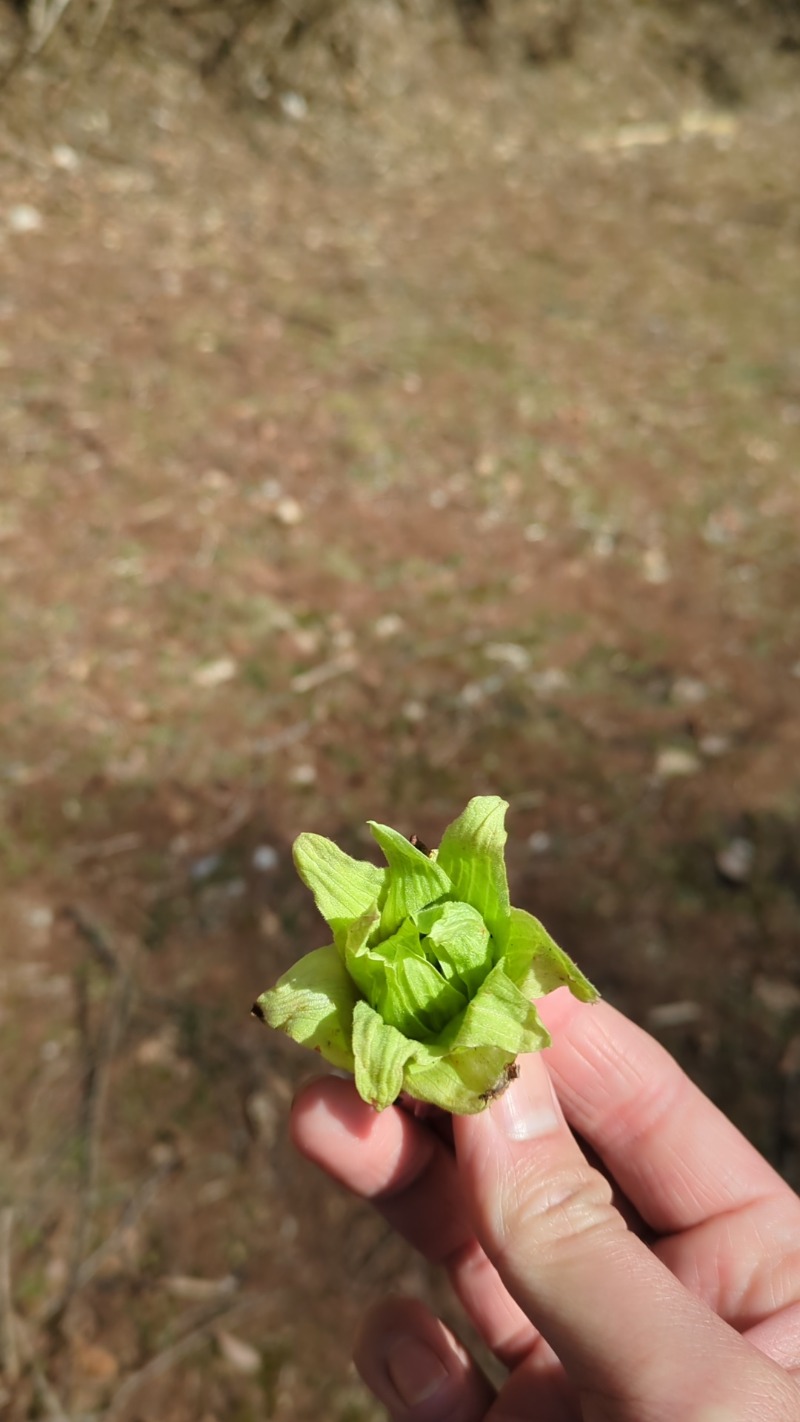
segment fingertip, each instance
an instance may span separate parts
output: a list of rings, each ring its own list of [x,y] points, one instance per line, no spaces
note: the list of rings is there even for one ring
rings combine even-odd
[[[314,1078],[300,1088],[292,1103],[289,1121],[289,1130],[291,1141],[300,1153],[327,1169],[338,1159],[342,1149],[367,1142],[376,1128],[378,1118],[375,1110],[361,1099],[351,1081],[329,1076]]]
[[[494,1397],[493,1389],[468,1353],[445,1325],[416,1300],[389,1297],[371,1309],[363,1320],[356,1339],[354,1361],[364,1382],[397,1422],[433,1422],[446,1418],[451,1422],[480,1422]]]

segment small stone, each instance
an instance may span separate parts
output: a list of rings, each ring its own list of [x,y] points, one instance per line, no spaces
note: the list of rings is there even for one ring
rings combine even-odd
[[[214,876],[220,868],[222,863],[222,856],[218,851],[199,858],[190,866],[189,875],[193,882],[202,883]]]
[[[756,1000],[770,1012],[777,1016],[786,1016],[800,1010],[800,986],[790,980],[759,975],[754,981],[753,990]]]
[[[404,719],[413,724],[417,724],[423,721],[427,714],[425,706],[419,701],[410,700],[405,703],[402,708],[402,714]]]
[[[755,847],[753,842],[743,837],[735,837],[715,854],[715,864],[720,875],[730,883],[738,885],[745,883],[751,876],[755,858]]]
[[[220,1354],[224,1360],[234,1371],[246,1376],[255,1376],[260,1372],[262,1365],[262,1356],[256,1347],[233,1335],[223,1330],[218,1330],[215,1335]]]
[[[699,679],[689,676],[680,676],[674,681],[671,688],[671,698],[674,703],[681,705],[696,705],[705,701],[708,695],[708,689],[705,683]]]
[[[390,612],[379,617],[373,624],[373,631],[376,637],[382,640],[387,640],[399,634],[405,627],[405,621],[399,614]]]
[[[313,785],[316,781],[317,775],[316,767],[310,763],[302,763],[292,767],[289,773],[289,781],[294,785],[301,787],[305,787]]]
[[[302,507],[296,499],[288,496],[278,499],[272,511],[275,518],[278,522],[287,527],[295,526],[302,520],[303,514]]]
[[[10,208],[7,215],[8,226],[11,231],[18,234],[25,234],[40,231],[44,225],[42,215],[34,206],[26,204],[17,204]]]
[[[231,680],[236,676],[238,668],[236,663],[231,657],[224,657],[203,665],[195,670],[192,679],[196,686],[207,689],[213,689]]]
[[[195,1276],[173,1275],[164,1277],[162,1282],[169,1295],[187,1303],[204,1303],[231,1296],[237,1292],[239,1285],[235,1276],[231,1274],[217,1279],[209,1279]]]
[[[564,689],[569,685],[569,677],[563,669],[558,667],[549,667],[533,673],[530,678],[531,688],[540,695],[545,696]]]
[[[258,1091],[250,1094],[247,1098],[245,1105],[246,1116],[254,1135],[264,1145],[271,1146],[275,1143],[279,1126],[279,1115],[274,1097],[266,1091]]]
[[[74,172],[80,167],[80,158],[77,152],[67,144],[56,144],[51,151],[51,158],[53,165],[61,171]]]
[[[662,585],[668,582],[671,576],[671,570],[664,551],[656,546],[645,550],[642,560],[642,570],[645,581],[651,585],[656,586]]]
[[[428,502],[430,507],[437,511],[446,508],[449,501],[449,495],[447,490],[442,488],[434,488],[428,491]]]
[[[655,1030],[671,1027],[687,1026],[697,1022],[702,1016],[702,1005],[689,999],[677,1001],[659,1004],[648,1010],[646,1018],[648,1026]]]
[[[528,838],[527,842],[528,848],[532,854],[539,855],[547,854],[552,848],[553,843],[552,836],[546,831],[540,830],[532,833]]]
[[[658,752],[655,765],[655,774],[658,779],[665,780],[693,775],[700,770],[702,764],[698,757],[691,751],[680,747],[665,747]]]
[[[705,755],[711,758],[719,757],[727,753],[731,748],[731,737],[716,733],[710,733],[701,737],[698,743],[700,751]]]
[[[318,652],[322,638],[321,630],[316,627],[296,627],[291,634],[291,639],[294,649],[302,656],[313,656]]]
[[[304,120],[308,113],[308,105],[306,99],[299,93],[289,90],[280,96],[280,107],[285,117],[297,122]]]
[[[523,531],[524,540],[530,543],[535,544],[545,541],[547,535],[547,531],[541,523],[536,522],[532,522],[525,527]]]
[[[613,533],[607,530],[601,530],[595,534],[592,540],[592,551],[596,557],[603,559],[609,558],[613,553],[615,546],[615,539]]]
[[[50,906],[41,904],[25,904],[21,910],[21,917],[33,936],[43,945],[49,941],[55,918],[54,911]]]
[[[484,648],[484,654],[488,659],[506,664],[516,671],[522,672],[528,669],[530,662],[530,654],[524,647],[519,644],[508,642],[490,642]]]
[[[251,861],[253,869],[260,873],[268,873],[272,871],[278,866],[279,858],[277,850],[272,845],[264,844],[256,847],[253,852]]]
[[[485,693],[481,684],[477,682],[466,683],[461,689],[458,698],[462,705],[469,708],[473,708],[482,704],[485,699]]]
[[[178,1030],[173,1024],[169,1024],[159,1033],[140,1042],[134,1054],[138,1065],[160,1067],[171,1067],[175,1065],[177,1059],[178,1037]]]

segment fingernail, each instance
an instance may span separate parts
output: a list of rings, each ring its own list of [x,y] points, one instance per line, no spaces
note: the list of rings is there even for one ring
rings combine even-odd
[[[553,1133],[559,1129],[561,1118],[553,1088],[545,1068],[531,1065],[529,1069],[511,1083],[504,1093],[491,1106],[492,1119],[505,1137],[510,1140],[519,1141],[529,1140]]]
[[[402,1403],[408,1407],[414,1407],[432,1397],[449,1377],[447,1370],[439,1357],[428,1345],[413,1337],[398,1337],[391,1343],[386,1356],[386,1367],[391,1381]]]

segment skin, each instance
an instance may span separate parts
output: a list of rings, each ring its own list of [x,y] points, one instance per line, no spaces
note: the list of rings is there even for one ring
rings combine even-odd
[[[396,1422],[674,1422],[800,1422],[800,1200],[654,1040],[605,1003],[586,1007],[561,990],[538,1004],[555,1042],[549,1050],[521,1061],[521,1075],[479,1116],[452,1118],[452,1135],[394,1105],[378,1115],[345,1080],[327,1078],[307,1085],[293,1106],[292,1133],[297,1149],[378,1209],[426,1258],[446,1269],[463,1306],[508,1374],[500,1390],[493,1388],[458,1340],[419,1302],[391,1297],[368,1313],[355,1346],[358,1371]]]

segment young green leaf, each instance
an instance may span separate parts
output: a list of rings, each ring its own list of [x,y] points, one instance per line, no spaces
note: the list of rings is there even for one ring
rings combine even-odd
[[[471,905],[480,913],[501,951],[504,947],[507,935],[510,903],[503,849],[508,838],[503,824],[508,803],[493,795],[472,798],[463,812],[444,832],[436,861],[451,879],[453,897]]]
[[[299,835],[293,845],[293,857],[299,876],[312,891],[318,910],[336,935],[355,918],[359,917],[375,905],[383,889],[386,871],[368,862],[354,860],[331,841],[320,835],[306,832]]]
[[[526,997],[539,998],[563,986],[568,986],[575,997],[584,1002],[595,1002],[599,996],[597,991],[569,957],[553,940],[539,921],[524,910],[512,908],[510,918],[510,932],[504,960],[505,970]]]
[[[381,903],[381,935],[390,935],[398,929],[405,918],[450,891],[450,880],[439,864],[425,854],[397,831],[373,821],[368,821],[369,827],[387,859],[388,866],[385,896]]]
[[[427,954],[439,962],[446,977],[470,996],[474,995],[492,964],[492,943],[488,929],[479,912],[468,903],[448,902],[422,910],[414,916],[420,931],[426,935],[424,946]]]
[[[295,1041],[317,1051],[334,1066],[352,1071],[354,1067],[352,1044],[352,1020],[358,994],[335,946],[328,945],[304,956],[279,979],[275,986],[260,996],[254,1007],[254,1013],[274,1028],[282,1030]]]
[[[353,1015],[353,1045],[356,1087],[362,1098],[381,1110],[393,1102],[402,1091],[404,1066],[414,1052],[415,1044],[393,1027],[383,1022],[379,1014],[364,1001],[357,1003]]]

